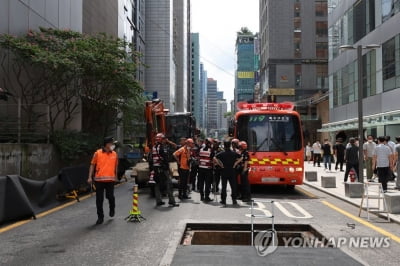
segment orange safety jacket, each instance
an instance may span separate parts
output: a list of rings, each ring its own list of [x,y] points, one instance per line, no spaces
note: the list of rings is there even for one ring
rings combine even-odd
[[[94,154],[93,158],[91,162],[92,165],[95,165],[95,173],[94,180],[97,182],[115,182],[116,180],[116,171],[118,164],[118,157],[116,152],[115,151],[109,152],[104,151],[103,149],[98,149]]]

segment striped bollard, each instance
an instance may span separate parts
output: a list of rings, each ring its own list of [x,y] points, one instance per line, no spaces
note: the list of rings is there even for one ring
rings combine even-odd
[[[144,220],[146,219],[141,215],[141,211],[139,209],[138,204],[139,200],[138,191],[138,186],[136,183],[133,188],[133,203],[132,208],[129,214],[129,216],[124,219],[128,221],[129,222],[140,222]]]

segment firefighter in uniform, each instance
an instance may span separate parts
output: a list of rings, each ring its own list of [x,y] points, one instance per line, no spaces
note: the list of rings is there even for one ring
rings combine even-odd
[[[115,147],[115,142],[112,137],[108,137],[104,139],[104,143],[103,148],[96,151],[93,156],[89,170],[88,183],[92,185],[93,179],[96,187],[96,203],[98,219],[95,224],[102,224],[104,221],[104,213],[103,209],[104,195],[104,191],[106,192],[105,195],[109,202],[109,216],[112,217],[115,215],[115,207],[114,186],[117,176],[118,157],[116,152],[114,151]]]
[[[179,178],[179,194],[178,198],[182,200],[183,199],[190,199],[190,198],[187,194],[187,186],[190,173],[191,148],[195,145],[193,139],[190,138],[186,140],[185,145],[173,153],[173,155],[176,160],[178,164],[180,177]]]
[[[231,150],[231,141],[224,141],[224,148],[226,150],[216,155],[213,160],[215,164],[217,164],[222,168],[221,171],[222,175],[221,178],[222,186],[221,195],[221,199],[220,203],[223,205],[226,205],[227,189],[227,182],[229,181],[232,193],[231,195],[233,204],[236,205],[237,203],[236,197],[237,187],[237,177],[235,169],[238,163],[240,163],[241,156],[237,153]]]
[[[161,188],[166,187],[167,192],[169,199],[169,206],[174,207],[180,206],[175,201],[173,194],[172,180],[171,180],[169,172],[169,167],[168,156],[167,152],[165,148],[167,141],[166,137],[161,133],[157,134],[155,139],[156,143],[153,147],[151,152],[152,158],[152,165],[154,170],[155,190],[156,205],[159,206],[166,204],[162,201]]]
[[[244,140],[239,143],[239,147],[241,152],[241,162],[239,163],[239,167],[238,167],[240,175],[240,187],[241,199],[243,202],[247,202],[251,201],[251,193],[250,184],[248,178],[248,173],[249,169],[248,166],[249,158],[249,154],[247,150],[247,144]]]
[[[212,161],[214,156],[214,152],[212,148],[212,139],[209,138],[205,140],[205,146],[200,149],[199,156],[200,159],[199,164],[199,173],[198,177],[199,189],[201,201],[209,202],[212,201],[209,196],[210,194],[211,186],[213,175],[213,165]]]

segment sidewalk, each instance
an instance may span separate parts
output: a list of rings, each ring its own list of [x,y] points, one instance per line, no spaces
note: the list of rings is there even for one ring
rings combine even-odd
[[[312,163],[305,162],[304,164],[305,172],[310,171],[317,172],[318,177],[318,181],[314,182],[309,182],[304,179],[304,184],[318,190],[328,194],[332,196],[347,202],[355,206],[359,207],[361,203],[361,198],[350,198],[345,196],[344,179],[344,172],[336,171],[334,169],[336,165],[332,164],[332,170],[327,172],[324,168],[323,163],[321,163],[321,167],[314,167]],[[321,176],[336,176],[336,188],[323,188],[321,185]],[[400,195],[400,191],[394,189],[396,183],[392,182],[388,182],[388,193],[392,195]],[[400,214],[389,214],[391,221],[400,224]],[[374,207],[377,206],[378,200],[376,199],[370,199],[370,206]],[[380,213],[376,215],[381,217],[386,218],[386,213]],[[361,217],[366,217],[366,211],[361,212]],[[374,181],[377,182],[377,177]],[[366,205],[364,201],[364,208]],[[366,177],[363,178],[366,180]]]

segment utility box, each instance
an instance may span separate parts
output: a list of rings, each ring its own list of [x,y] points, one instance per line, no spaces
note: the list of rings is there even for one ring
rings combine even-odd
[[[345,186],[345,195],[346,197],[355,198],[360,198],[363,196],[364,190],[364,184],[362,183],[357,182],[347,183],[346,181]]]
[[[306,181],[311,182],[316,182],[317,180],[317,172],[315,171],[306,171],[305,173],[305,177]]]
[[[336,188],[336,177],[334,176],[321,176],[321,186],[324,188]]]
[[[399,214],[400,212],[400,193],[393,194],[389,194],[385,193],[385,195],[384,195],[388,210],[389,213],[395,214]]]

